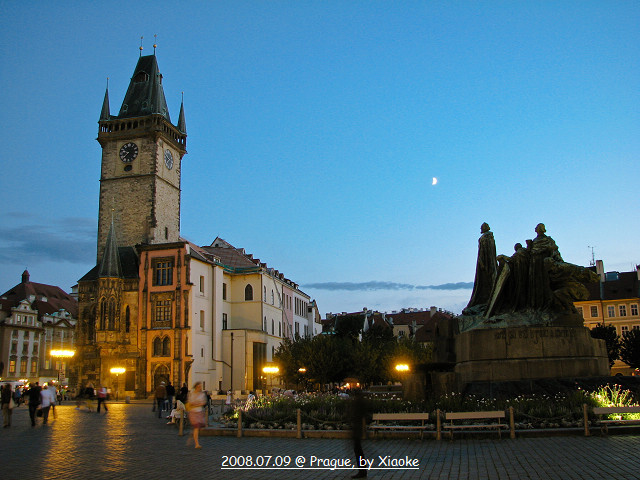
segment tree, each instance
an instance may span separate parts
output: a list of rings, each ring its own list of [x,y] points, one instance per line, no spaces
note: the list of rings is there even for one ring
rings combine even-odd
[[[620,343],[620,359],[632,368],[640,368],[640,329],[634,329],[624,333]]]
[[[620,340],[617,334],[616,327],[612,325],[605,325],[604,323],[600,323],[590,331],[592,338],[595,338],[605,340],[606,344],[607,354],[609,359],[610,367],[614,365],[614,361],[621,357],[619,355],[621,346],[620,344]]]
[[[306,364],[307,373],[308,378],[320,384],[322,389],[327,383],[340,382],[348,375],[352,362],[352,356],[353,346],[351,340],[334,335],[318,335],[312,338],[309,345],[310,349],[307,353]]]
[[[359,314],[346,315],[338,316],[335,322],[334,330],[337,335],[343,337],[347,337],[355,341],[361,332],[364,325],[364,315],[359,313]]]
[[[280,370],[280,375],[287,384],[294,384],[305,383],[305,374],[300,372],[300,368],[306,367],[305,363],[311,349],[310,345],[311,339],[307,337],[298,337],[294,340],[285,338],[274,354],[274,362],[277,363]]]

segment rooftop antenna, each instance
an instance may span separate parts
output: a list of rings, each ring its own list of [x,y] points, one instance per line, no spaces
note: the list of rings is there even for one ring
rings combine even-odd
[[[595,266],[596,264],[595,260],[595,256],[594,251],[595,247],[589,246],[588,247],[590,250],[591,248],[592,258],[590,264],[590,266]]]
[[[141,40],[139,49],[140,51],[140,56],[142,55],[143,45],[143,36],[140,37]]]
[[[154,34],[154,42],[153,46],[154,50],[154,57],[156,53],[157,41],[157,34]]]

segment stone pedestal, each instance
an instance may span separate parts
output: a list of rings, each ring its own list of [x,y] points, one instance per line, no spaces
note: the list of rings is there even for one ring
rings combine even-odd
[[[455,369],[457,384],[461,392],[468,382],[498,382],[552,378],[588,377],[609,375],[609,363],[604,340],[593,339],[588,329],[582,326],[524,326],[519,327],[476,329],[464,332],[456,336],[455,347],[457,363]]]

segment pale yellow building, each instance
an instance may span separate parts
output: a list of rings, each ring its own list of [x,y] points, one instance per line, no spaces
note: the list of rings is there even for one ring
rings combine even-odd
[[[616,327],[617,335],[622,336],[625,332],[635,329],[640,329],[640,266],[637,266],[635,271],[627,272],[605,272],[603,262],[598,260],[594,268],[600,279],[599,283],[587,285],[590,295],[589,300],[577,302],[574,304],[583,317],[585,326],[592,329],[599,324],[612,325]],[[632,369],[624,363],[617,360],[611,370],[612,375],[620,374],[627,375],[631,374]]]

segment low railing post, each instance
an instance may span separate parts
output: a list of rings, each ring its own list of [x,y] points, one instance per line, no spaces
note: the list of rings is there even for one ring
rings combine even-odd
[[[238,422],[237,437],[240,438],[242,437],[242,410],[238,410]]]
[[[511,407],[509,407],[510,425],[510,438],[513,439],[515,438],[515,428],[514,413],[514,409],[511,405]]]
[[[437,409],[436,412],[436,428],[437,426],[436,440],[441,440],[441,413],[440,409]]]
[[[300,439],[302,438],[301,416],[301,409],[298,408],[297,411],[297,438]]]
[[[583,414],[584,428],[585,436],[590,436],[589,426],[588,419],[588,408],[586,403],[583,403]]]
[[[184,426],[184,417],[185,413],[184,411],[180,411],[178,412],[179,432],[179,436],[183,436]]]

